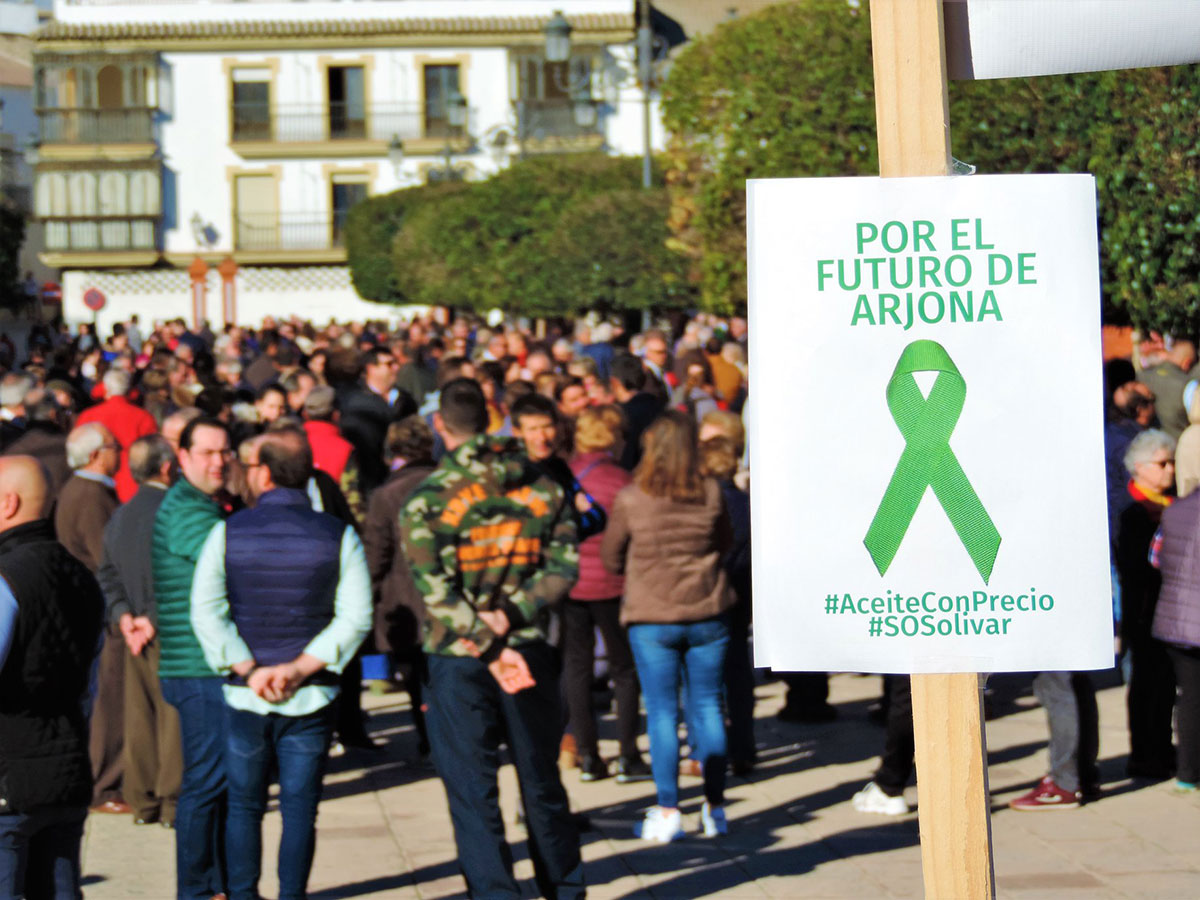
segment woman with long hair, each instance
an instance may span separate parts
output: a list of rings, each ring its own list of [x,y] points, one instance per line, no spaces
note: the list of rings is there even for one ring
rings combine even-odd
[[[642,436],[643,455],[631,483],[615,499],[601,547],[602,562],[611,571],[626,575],[620,621],[626,625],[645,702],[653,778],[659,804],[649,810],[636,832],[648,840],[666,843],[683,836],[678,800],[678,697],[683,684],[690,741],[702,767],[705,798],[700,817],[703,834],[711,836],[727,832],[723,807],[727,749],[722,704],[723,672],[730,635],[727,611],[735,601],[720,561],[733,536],[718,482],[700,475],[695,417],[672,409],[657,419]]]

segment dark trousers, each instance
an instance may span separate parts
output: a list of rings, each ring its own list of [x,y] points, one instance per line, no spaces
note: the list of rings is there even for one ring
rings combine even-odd
[[[1177,722],[1178,743],[1176,776],[1179,781],[1194,784],[1200,783],[1200,648],[1169,646],[1168,651],[1179,686]]]
[[[395,653],[388,654],[392,670],[399,672],[404,690],[409,694],[411,715],[418,737],[418,752],[423,756],[429,753],[429,738],[423,706],[424,700],[423,688],[426,668],[425,656],[421,648],[417,646],[399,654]]]
[[[257,900],[262,858],[261,820],[266,812],[272,765],[278,768],[280,814],[282,818],[282,833],[278,855],[279,900],[304,900],[316,842],[315,824],[333,727],[334,709],[329,706],[307,716],[263,715],[229,708],[225,759],[229,790],[226,848],[230,900]]]
[[[183,771],[175,818],[177,900],[206,900],[225,890],[224,836],[226,817],[226,779],[224,756],[227,713],[222,691],[222,678],[214,677],[161,678],[163,697],[178,711],[181,727]]]
[[[915,762],[915,742],[913,728],[911,684],[910,677],[906,675],[893,675],[888,680],[888,711],[884,749],[874,781],[887,796],[900,796],[914,773]]]
[[[1094,686],[1088,672],[1041,672],[1033,678],[1033,692],[1046,711],[1049,727],[1049,774],[1058,786],[1065,790],[1090,792],[1099,787],[1097,760],[1099,745],[1098,712]]]
[[[1138,773],[1166,777],[1174,772],[1176,759],[1172,739],[1172,720],[1176,689],[1175,677],[1166,645],[1147,635],[1137,638],[1129,644],[1131,667],[1127,698],[1131,750],[1128,765]]]
[[[134,818],[153,821],[173,822],[182,776],[182,744],[178,712],[163,699],[157,671],[160,652],[158,641],[151,641],[137,657],[126,651],[124,681],[124,799],[132,807]]]
[[[489,900],[522,896],[512,874],[512,853],[504,838],[504,827],[498,802],[497,776],[501,743],[507,743],[517,774],[525,809],[529,851],[540,892],[550,900],[585,897],[578,835],[559,774],[557,760],[562,721],[559,706],[559,668],[557,651],[544,642],[520,645],[536,685],[513,695],[505,694],[482,662],[471,657],[428,656],[427,715],[433,759],[446,789],[461,867],[472,897]]]
[[[788,688],[785,703],[786,707],[799,713],[810,713],[822,710],[828,705],[829,686],[828,673],[820,672],[781,673],[782,679]]]
[[[727,741],[729,758],[736,764],[752,764],[756,757],[756,744],[754,732],[755,681],[749,638],[750,620],[749,601],[739,601],[730,612],[730,641],[725,660],[725,680],[726,708],[728,720]]]
[[[344,743],[362,743],[368,741],[364,715],[361,704],[362,686],[362,677],[361,654],[356,654],[343,670],[339,678],[340,693],[336,702],[336,722],[335,727],[340,739]]]
[[[80,886],[80,847],[87,810],[83,808],[63,807],[46,807],[27,814],[0,814],[0,900],[78,900],[83,897]]]
[[[592,708],[591,693],[595,656],[595,628],[599,628],[603,637],[617,706],[618,735],[621,756],[638,757],[637,739],[639,714],[639,688],[635,666],[627,635],[619,620],[620,598],[608,600],[588,601],[565,600],[562,607],[562,629],[563,681],[569,716],[569,730],[575,739],[579,755],[599,756],[596,718]]]
[[[89,727],[89,750],[93,779],[93,806],[122,798],[123,750],[124,734],[124,684],[125,658],[128,654],[124,639],[117,628],[110,626],[105,631],[103,642],[97,661],[94,696]]]

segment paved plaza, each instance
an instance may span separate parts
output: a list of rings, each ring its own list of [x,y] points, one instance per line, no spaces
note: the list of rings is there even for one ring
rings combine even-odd
[[[783,685],[769,682],[758,687],[760,766],[749,778],[732,778],[729,793],[730,835],[714,841],[693,837],[669,846],[647,845],[631,836],[631,826],[653,799],[652,784],[619,785],[613,779],[582,785],[574,771],[565,775],[574,810],[588,814],[593,827],[583,837],[589,896],[596,898],[778,897],[783,898],[916,898],[923,897],[917,815],[891,820],[855,813],[849,799],[870,777],[883,742],[883,729],[868,720],[868,707],[879,696],[879,678],[840,674],[832,679],[831,700],[839,706],[840,720],[823,726],[782,724],[773,717],[783,700]],[[993,678],[988,733],[998,896],[1016,898],[1200,898],[1200,799],[1173,795],[1170,784],[1131,783],[1123,774],[1127,749],[1123,689],[1108,677],[1100,694],[1102,799],[1075,811],[1013,812],[1005,804],[1045,774],[1046,716],[1029,695],[1029,677]],[[369,698],[373,733],[388,742],[382,754],[350,754],[333,760],[318,821],[318,847],[310,886],[313,898],[458,898],[464,896],[443,789],[430,767],[419,762],[404,694]],[[90,900],[173,896],[173,834],[156,826],[133,826],[127,817],[91,816],[84,845],[85,896]],[[522,828],[516,824],[517,797],[512,767],[502,771],[501,800],[527,896],[535,896]],[[279,815],[272,810],[265,825],[264,897],[275,897],[273,862],[279,831]],[[701,800],[699,779],[681,780],[685,824],[694,826]],[[605,741],[603,751],[615,756],[616,743]]]

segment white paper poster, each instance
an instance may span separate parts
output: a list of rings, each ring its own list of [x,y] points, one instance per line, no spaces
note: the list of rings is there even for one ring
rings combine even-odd
[[[1195,0],[947,0],[943,3],[949,76],[956,79],[1017,77],[1192,63],[1200,61],[1200,3]]]
[[[784,670],[899,672],[982,672],[1104,668],[1111,665],[1113,649],[1103,439],[1099,280],[1095,182],[1089,174],[963,177],[782,179],[749,181],[749,303],[753,398],[750,413],[755,637],[757,663]]]

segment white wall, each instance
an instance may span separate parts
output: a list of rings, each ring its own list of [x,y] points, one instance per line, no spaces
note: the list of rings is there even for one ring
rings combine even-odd
[[[238,324],[259,326],[265,316],[284,317],[295,315],[322,325],[333,319],[343,322],[399,318],[403,311],[398,307],[365,301],[352,289],[346,267],[315,267],[305,270],[272,270],[267,267],[247,267],[236,276]],[[91,287],[104,292],[107,302],[96,318],[103,333],[108,333],[114,323],[128,320],[136,312],[143,322],[182,318],[191,325],[193,312],[189,275],[181,270],[158,270],[154,273],[69,270],[63,276],[64,316],[71,325],[93,321],[93,314],[83,303],[83,294]],[[220,275],[212,269],[207,276],[205,316],[216,330],[224,324]]]
[[[219,21],[228,22],[271,20],[356,20],[549,16],[555,10],[561,10],[568,16],[589,13],[602,14],[627,12],[632,16],[633,0],[352,0],[348,2],[274,3],[224,1],[220,2],[167,2],[163,3],[127,2],[120,0],[89,0],[84,6],[56,0],[54,7],[56,18],[65,23],[111,23]]]
[[[0,33],[25,35],[30,34],[38,28],[38,8],[33,2],[0,2]]]
[[[367,158],[247,159],[230,145],[231,99],[225,60],[248,66],[277,59],[279,68],[274,105],[321,106],[326,95],[317,56],[351,60],[373,59],[368,105],[419,105],[423,100],[419,65],[427,61],[469,59],[463,78],[472,115],[467,128],[478,138],[493,128],[512,127],[512,109],[508,96],[508,54],[505,48],[442,48],[418,50],[287,51],[283,43],[276,53],[164,53],[163,59],[173,85],[172,98],[159,128],[165,169],[164,200],[169,228],[166,234],[166,252],[195,252],[198,248],[189,220],[197,213],[220,234],[215,251],[233,250],[233,171],[252,172],[278,167],[280,174],[280,210],[283,215],[330,216],[331,210],[326,165],[348,170],[374,166],[376,177],[369,190],[377,194],[424,182],[422,168],[443,163],[441,153],[415,155],[410,145],[398,174],[386,155]],[[476,178],[495,173],[498,163],[483,148],[452,157],[455,165],[466,165]],[[174,207],[166,182],[174,178]]]

